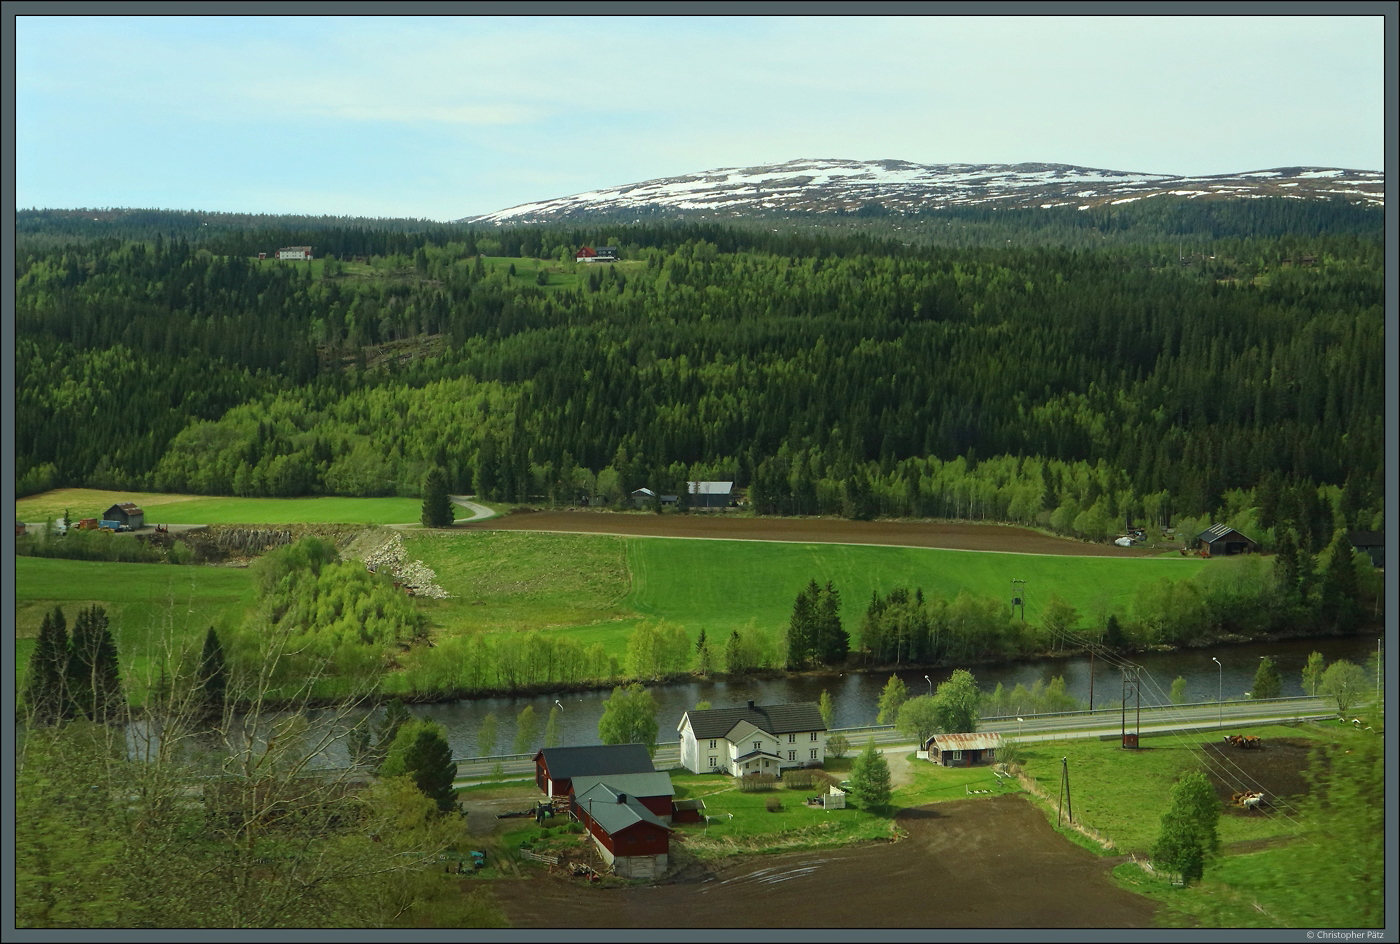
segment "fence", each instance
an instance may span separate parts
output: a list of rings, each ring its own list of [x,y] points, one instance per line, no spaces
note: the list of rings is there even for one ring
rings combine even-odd
[[[1116,846],[1112,840],[1097,830],[1071,818],[1067,822],[1068,827],[1098,843],[1106,850],[1116,851]],[[1017,780],[1026,791],[1053,806],[1059,801],[1042,788],[1037,779],[1017,770],[1015,774]]]

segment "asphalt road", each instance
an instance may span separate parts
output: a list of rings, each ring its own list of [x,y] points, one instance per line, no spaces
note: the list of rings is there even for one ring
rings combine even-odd
[[[1238,727],[1301,720],[1324,720],[1338,717],[1332,702],[1319,696],[1255,701],[1251,700],[1181,706],[1143,707],[1140,714],[1130,707],[1126,715],[1126,730],[1146,736],[1193,730],[1221,730],[1223,735]],[[988,720],[979,725],[980,731],[1001,733],[1004,737],[1029,742],[1078,739],[1088,737],[1119,737],[1125,718],[1119,705],[1108,708],[1062,714],[1029,716],[1022,721],[1002,719]],[[517,779],[534,775],[533,755],[507,755],[458,761],[458,785],[501,779]],[[917,747],[910,738],[887,725],[836,729],[850,741],[853,752],[861,749],[871,739],[883,753],[910,752]],[[653,760],[657,770],[680,767],[679,741],[660,742]]]

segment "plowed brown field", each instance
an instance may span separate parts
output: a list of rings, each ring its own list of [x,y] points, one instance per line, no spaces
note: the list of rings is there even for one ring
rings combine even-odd
[[[597,888],[575,878],[541,874],[522,880],[499,880],[490,885],[515,928],[672,928],[1150,928],[1156,904],[1115,886],[1109,871],[1117,860],[1098,857],[1055,834],[1044,815],[1019,796],[1010,796],[950,802],[901,812],[897,821],[908,837],[897,842],[751,858],[727,867],[687,869],[683,881],[648,887]]]
[[[1162,552],[1152,548],[1125,548],[1109,544],[1095,544],[1047,535],[1025,528],[1000,525],[906,521],[858,521],[818,518],[743,517],[718,514],[665,515],[581,511],[545,511],[514,514],[459,526],[464,529],[522,530],[701,539],[883,545],[1055,555],[1129,557],[1153,556]]]

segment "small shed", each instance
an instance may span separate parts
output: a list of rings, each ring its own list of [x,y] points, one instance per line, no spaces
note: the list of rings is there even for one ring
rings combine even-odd
[[[1380,569],[1384,568],[1384,554],[1385,536],[1383,531],[1349,531],[1346,536],[1356,550],[1368,554],[1374,567]]]
[[[642,487],[634,490],[630,494],[630,498],[635,508],[642,509],[649,507],[651,502],[657,500],[657,495],[655,491],[646,487]]]
[[[1244,553],[1257,553],[1260,549],[1260,544],[1233,528],[1223,525],[1215,525],[1197,535],[1204,557],[1227,556]]]
[[[103,520],[115,520],[135,531],[144,526],[144,511],[132,502],[125,502],[112,505],[103,515]]]
[[[700,823],[702,818],[702,811],[706,808],[702,798],[673,800],[673,806],[672,823]]]
[[[958,733],[933,735],[926,743],[929,761],[947,767],[962,767],[988,765],[995,762],[997,752],[1002,744],[1001,734],[994,732],[979,733]]]

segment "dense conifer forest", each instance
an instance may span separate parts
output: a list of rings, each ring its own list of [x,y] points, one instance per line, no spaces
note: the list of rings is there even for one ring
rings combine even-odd
[[[243,495],[417,494],[429,468],[444,468],[450,490],[510,501],[616,501],[641,484],[672,492],[686,479],[735,479],[759,514],[895,515],[1018,521],[1101,540],[1127,526],[1223,520],[1272,540],[1280,522],[1315,552],[1341,527],[1380,528],[1384,437],[1381,213],[1341,204],[1262,200],[1209,204],[1162,200],[1084,212],[960,210],[897,218],[878,210],[814,221],[669,221],[491,228],[410,221],[288,218],[139,211],[25,211],[18,217],[16,468],[19,494],[68,485]],[[579,245],[618,245],[620,264],[576,266]],[[286,244],[315,246],[316,263],[257,260]]]

